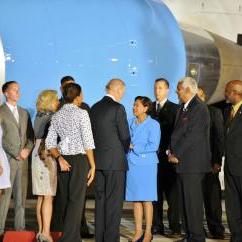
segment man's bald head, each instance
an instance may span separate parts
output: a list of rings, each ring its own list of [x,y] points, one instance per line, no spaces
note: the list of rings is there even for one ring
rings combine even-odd
[[[125,88],[125,84],[123,80],[119,79],[115,79],[117,78],[113,79],[112,79],[107,83],[106,88],[106,92],[111,95],[115,97],[114,98],[118,101],[120,101],[124,94]]]
[[[120,87],[121,85],[121,87],[125,87],[125,85],[124,81],[123,81],[120,79],[112,79],[107,83],[106,88],[107,92],[110,90],[114,90]]]
[[[225,89],[225,96],[227,101],[228,101],[234,105],[238,103],[242,100],[242,81],[240,80],[233,80],[229,82],[228,82]]]

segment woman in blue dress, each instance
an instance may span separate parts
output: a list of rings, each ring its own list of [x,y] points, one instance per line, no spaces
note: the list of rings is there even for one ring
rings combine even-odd
[[[134,205],[135,231],[134,237],[132,241],[135,242],[139,241],[148,242],[152,240],[152,236],[151,229],[153,217],[153,208],[152,201],[157,201],[157,164],[158,162],[157,151],[159,147],[160,139],[160,126],[158,122],[151,118],[148,114],[152,104],[151,100],[147,97],[138,96],[135,99],[133,111],[135,117],[130,120],[129,124],[131,139],[130,150],[128,154],[128,159],[129,169],[127,173],[126,188],[126,201],[132,201]],[[143,212],[145,216],[146,228],[144,234],[142,228]]]

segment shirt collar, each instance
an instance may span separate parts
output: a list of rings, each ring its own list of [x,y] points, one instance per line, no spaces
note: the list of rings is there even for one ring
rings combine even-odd
[[[12,113],[14,110],[17,106],[18,105],[15,106],[7,102],[6,103],[7,107],[8,106]]]
[[[112,99],[116,102],[117,102],[114,97],[115,96],[113,96],[110,94],[106,94],[106,96],[110,97]]]
[[[166,103],[168,99],[166,97],[165,99],[159,102],[160,101],[156,100],[156,107],[159,103],[161,107],[163,107],[165,103]]]
[[[195,94],[192,98],[187,101],[184,105],[184,109],[187,109],[188,106],[191,101],[195,96]]]
[[[66,108],[68,109],[69,108],[78,108],[78,106],[72,103],[65,103],[63,106],[63,108],[67,109]]]
[[[234,105],[233,106],[234,114],[236,114],[242,104],[242,99],[240,102]]]

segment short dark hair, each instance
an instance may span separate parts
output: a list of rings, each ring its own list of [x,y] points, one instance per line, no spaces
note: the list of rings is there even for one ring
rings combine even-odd
[[[80,85],[76,83],[68,83],[68,84],[64,86],[63,92],[63,96],[65,103],[72,103],[76,97],[80,96],[82,90]]]
[[[9,82],[5,82],[2,87],[2,93],[5,93],[9,87],[10,85],[15,84],[19,84],[15,81],[7,81]]]
[[[157,78],[155,81],[155,83],[160,82],[164,82],[169,89],[169,83],[167,79],[163,78]]]
[[[62,86],[67,82],[71,81],[75,82],[75,79],[71,76],[64,76],[63,78],[62,76],[61,82],[61,86]]]
[[[141,102],[144,107],[148,107],[147,112],[146,110],[146,114],[150,114],[152,107],[152,103],[151,99],[145,96],[137,96],[135,99],[135,101],[140,100]]]

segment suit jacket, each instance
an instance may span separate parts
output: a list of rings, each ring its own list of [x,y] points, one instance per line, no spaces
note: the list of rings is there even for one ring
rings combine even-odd
[[[242,176],[242,104],[231,122],[229,120],[229,116],[230,110],[227,111],[225,116],[226,118],[225,122],[226,124],[225,145],[225,169],[229,170],[231,174],[238,176]]]
[[[156,110],[156,102],[153,102],[152,105],[151,117],[155,119],[160,123],[160,127],[162,136],[160,143],[159,152],[160,161],[162,162],[166,162],[167,164],[167,159],[166,150],[167,150],[170,143],[170,140],[174,125],[176,114],[179,107],[178,105],[174,103],[167,100],[164,105],[161,109],[159,113]]]
[[[174,130],[171,137],[171,150],[174,155],[178,158],[180,162],[176,166],[176,171],[179,173],[202,173],[211,171],[211,167],[210,138],[210,118],[208,109],[206,105],[204,104],[195,96],[190,102],[186,110],[183,112],[183,105],[178,112],[176,118]]]
[[[34,141],[34,133],[30,117],[27,111],[24,109],[18,106],[19,120],[19,125],[17,122],[14,116],[9,108],[6,104],[3,104],[0,108],[0,116],[3,133],[2,141],[3,147],[5,151],[10,158],[15,158],[19,155],[20,151],[24,148],[32,149]]]
[[[214,165],[216,163],[222,165],[222,157],[224,154],[224,123],[223,116],[221,110],[213,106],[210,106],[209,104],[208,108],[210,115],[210,138],[211,156],[212,154],[211,161],[212,165]]]
[[[142,123],[138,125],[135,123],[136,119],[137,118],[134,118],[129,121],[129,125],[131,137],[131,142],[134,147],[129,152],[127,158],[128,156],[128,162],[137,165],[148,165],[153,163],[154,164],[158,163],[157,151],[159,147],[161,133],[160,132],[160,127],[159,123],[155,120],[148,116],[146,120]]]
[[[127,170],[128,166],[127,167],[126,151],[127,153],[129,148],[130,142],[130,137],[127,118],[124,106],[119,103],[114,101],[111,97],[106,96],[101,100],[92,106],[90,114],[92,125],[95,144],[95,148],[94,152],[96,164],[96,169],[101,170]]]

